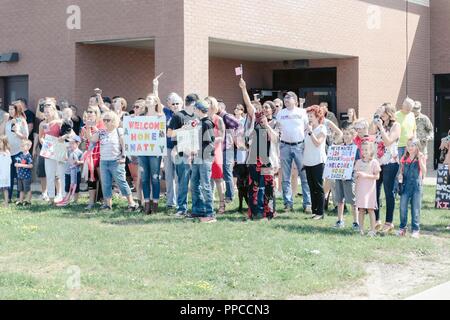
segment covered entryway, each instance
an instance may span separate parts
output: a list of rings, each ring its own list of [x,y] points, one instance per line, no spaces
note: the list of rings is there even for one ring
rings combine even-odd
[[[334,54],[317,52],[231,41],[210,38],[209,47],[210,60],[209,67],[209,88],[210,94],[223,99],[228,106],[229,111],[233,110],[235,104],[243,102],[238,85],[238,80],[233,70],[241,64],[244,68],[244,77],[247,82],[247,86],[251,93],[261,93],[264,100],[280,97],[287,91],[294,91],[301,97],[306,98],[306,106],[323,102],[328,102],[330,108],[339,117],[340,113],[345,113],[349,107],[358,109],[358,81],[359,77],[358,58]]]
[[[97,41],[91,41],[77,44],[75,92],[76,103],[85,108],[89,97],[94,94],[93,88],[101,88],[103,91],[103,95],[111,98],[115,96],[122,96],[127,100],[129,105],[139,98],[144,98],[148,93],[152,92],[152,83],[155,73],[155,41],[152,37],[143,39],[103,40]]]

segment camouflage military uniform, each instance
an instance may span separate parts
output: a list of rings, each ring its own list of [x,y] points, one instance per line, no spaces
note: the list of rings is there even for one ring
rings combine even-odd
[[[417,138],[421,143],[420,151],[426,155],[428,154],[427,147],[427,142],[433,140],[434,136],[434,130],[433,125],[430,120],[427,116],[421,113],[416,117],[417,134]]]

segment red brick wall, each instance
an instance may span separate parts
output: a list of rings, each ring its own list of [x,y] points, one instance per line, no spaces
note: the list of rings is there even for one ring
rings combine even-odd
[[[81,107],[87,106],[88,100],[93,93],[93,88],[102,88],[104,96],[112,97],[119,95],[124,97],[128,101],[129,107],[138,97],[145,97],[148,93],[152,92],[152,80],[155,74],[154,60],[154,51],[142,49],[135,49],[103,45],[77,45],[76,94],[75,102]]]
[[[433,74],[439,74],[450,73],[450,1],[446,0],[431,0],[430,7],[432,17],[431,22],[431,48],[432,52],[431,59],[431,70]]]
[[[14,64],[0,64],[0,76],[29,74],[30,102],[35,104],[39,96],[56,95],[83,103],[87,97],[94,81],[81,79],[87,72],[80,59],[80,54],[90,57],[91,61],[102,60],[101,54],[93,52],[81,52],[75,45],[79,42],[112,39],[143,38],[155,37],[155,55],[154,62],[156,73],[165,72],[166,76],[161,81],[161,97],[173,90],[181,93],[198,92],[203,96],[209,94],[222,95],[233,104],[238,95],[230,86],[235,80],[232,73],[223,85],[218,84],[222,66],[209,65],[208,40],[214,38],[352,57],[356,60],[338,61],[338,98],[339,108],[357,104],[362,115],[369,115],[381,102],[388,101],[399,104],[406,96],[405,65],[405,0],[349,0],[345,1],[327,0],[303,1],[255,0],[229,2],[204,0],[136,0],[56,1],[2,0],[0,14],[0,52],[17,51],[21,54],[21,62]],[[428,7],[410,4],[409,95],[423,102],[425,112],[430,110],[430,11]],[[127,81],[117,80],[116,74],[133,69],[142,62],[134,62],[124,67],[113,66],[114,74],[110,82],[92,74],[95,81],[120,92],[127,85],[125,96],[137,95],[144,89],[131,87]],[[82,12],[82,30],[67,30],[66,25],[66,7],[73,4],[79,5]],[[381,11],[380,29],[368,29],[368,8],[377,4]],[[249,64],[249,85],[263,83],[268,80],[258,67]],[[448,8],[447,0],[432,0],[432,8],[436,2],[434,13]],[[134,59],[111,55],[104,61],[129,62]],[[443,31],[448,29],[448,19],[437,17]],[[438,50],[448,51],[445,46],[432,42]],[[228,62],[233,71],[235,62]],[[135,55],[133,49],[125,54]],[[441,59],[440,52],[433,61]],[[212,73],[218,80],[208,78]]]
[[[340,103],[353,105],[357,99],[361,116],[369,116],[377,106],[387,101],[400,105],[406,95],[406,25],[405,0],[394,0],[340,1],[338,6],[334,0],[299,1],[252,0],[236,2],[232,7],[226,2],[198,0],[185,3],[185,10],[204,12],[208,14],[185,16],[185,27],[200,37],[252,43],[262,45],[281,47],[340,55],[345,55],[358,58],[358,77],[356,86],[356,64],[347,65],[347,70],[353,69],[349,85],[342,89]],[[426,107],[424,111],[429,111],[430,97],[430,49],[429,45],[430,23],[429,8],[410,3],[409,20],[410,39],[409,54],[409,93],[412,98],[422,101]],[[369,29],[367,22],[369,18],[368,9],[374,5],[378,5],[381,11],[381,23],[379,29]],[[345,73],[340,80],[345,80]]]

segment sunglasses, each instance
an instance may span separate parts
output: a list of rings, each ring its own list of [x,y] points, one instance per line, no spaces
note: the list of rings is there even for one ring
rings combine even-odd
[[[108,123],[112,122],[112,120],[110,119],[103,119],[103,122]]]
[[[96,112],[92,110],[87,110],[88,115],[89,114],[92,114]]]
[[[132,108],[137,109],[141,107],[137,105],[136,105]]]

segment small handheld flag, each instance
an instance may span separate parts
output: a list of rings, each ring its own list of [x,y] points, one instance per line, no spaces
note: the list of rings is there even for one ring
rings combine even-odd
[[[236,77],[237,76],[241,76],[242,78],[243,74],[243,69],[242,65],[239,67],[235,68]]]

